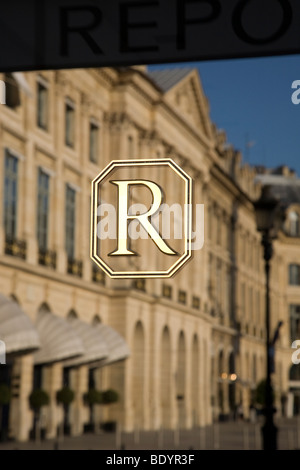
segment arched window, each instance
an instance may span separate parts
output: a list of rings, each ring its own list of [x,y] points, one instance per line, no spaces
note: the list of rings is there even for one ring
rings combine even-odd
[[[51,309],[49,305],[45,302],[43,302],[40,306],[38,310],[39,313],[47,313],[51,312]]]
[[[102,321],[101,320],[100,316],[96,314],[93,319],[92,321],[92,325],[95,326],[99,324],[101,324]]]
[[[10,297],[12,300],[18,304],[19,304],[19,301],[15,294],[11,294]]]
[[[78,317],[78,316],[75,310],[73,309],[71,309],[68,314],[67,317],[69,319],[79,318]]]
[[[291,236],[295,236],[296,237],[300,236],[300,225],[299,214],[295,211],[291,211],[289,214],[289,232]]]

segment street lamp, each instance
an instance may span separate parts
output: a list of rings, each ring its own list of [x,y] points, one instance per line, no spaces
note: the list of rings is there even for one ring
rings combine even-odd
[[[278,199],[274,198],[270,192],[270,186],[265,186],[262,190],[261,196],[254,204],[256,215],[257,230],[262,233],[262,244],[264,251],[265,270],[266,280],[266,295],[265,299],[266,313],[266,357],[267,359],[266,384],[265,422],[262,428],[263,442],[263,450],[277,450],[277,429],[274,423],[273,416],[274,412],[272,386],[271,382],[272,362],[272,351],[270,339],[270,262],[273,252],[272,240],[276,238],[284,220],[284,211]]]

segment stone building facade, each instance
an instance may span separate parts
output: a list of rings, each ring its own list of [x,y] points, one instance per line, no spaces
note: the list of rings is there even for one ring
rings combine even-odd
[[[95,422],[116,420],[124,430],[205,426],[222,417],[232,417],[236,406],[241,404],[247,418],[257,383],[265,377],[265,318],[264,311],[265,279],[260,235],[256,229],[253,201],[259,197],[262,182],[257,180],[257,170],[243,164],[241,154],[227,143],[225,133],[216,129],[209,116],[209,107],[197,70],[188,68],[151,72],[144,67],[46,71],[8,74],[2,77],[7,83],[7,105],[0,108],[0,135],[3,175],[0,181],[1,200],[0,209],[0,294],[20,308],[38,333],[34,344],[7,352],[7,366],[1,366],[2,378],[8,369],[12,400],[5,413],[10,436],[20,440],[28,440],[33,424],[33,414],[28,401],[29,394],[37,384],[48,392],[51,401],[43,412],[43,426],[48,437],[54,437],[63,418],[61,407],[56,402],[56,393],[65,382],[76,392],[69,415],[71,434],[79,435],[89,421],[89,411],[83,400],[84,393],[91,387],[117,389],[120,401],[108,407],[97,407]],[[108,278],[91,262],[89,249],[91,182],[111,160],[172,157],[194,180],[194,199],[205,206],[204,247],[194,252],[193,259],[171,279],[116,280]],[[285,321],[276,348],[276,369],[273,377],[279,414],[283,397],[288,395],[291,360],[289,301],[298,303],[298,288],[288,286],[288,266],[300,249],[299,236],[289,237],[283,231],[275,244],[271,285],[272,331],[280,320]],[[115,337],[116,356],[90,350],[83,324],[95,327],[107,326]],[[78,343],[64,328],[77,322],[83,345]],[[51,327],[57,334],[49,347]],[[66,336],[59,341],[60,331],[66,331]],[[109,343],[107,330],[101,330],[104,336]]]

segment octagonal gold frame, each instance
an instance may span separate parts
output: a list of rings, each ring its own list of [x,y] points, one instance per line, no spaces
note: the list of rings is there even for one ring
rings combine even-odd
[[[90,257],[110,278],[118,279],[143,278],[171,278],[192,256],[191,241],[192,229],[192,178],[184,171],[170,158],[158,159],[120,160],[112,160],[91,183],[92,188],[91,207],[91,234]],[[184,221],[184,244],[185,248],[184,252],[178,260],[166,271],[113,271],[110,267],[100,256],[97,249],[97,201],[98,187],[103,179],[115,168],[125,166],[126,168],[136,166],[164,166],[168,166],[185,182]]]

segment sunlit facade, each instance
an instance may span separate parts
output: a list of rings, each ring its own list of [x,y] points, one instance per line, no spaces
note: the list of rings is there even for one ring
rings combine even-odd
[[[24,347],[7,354],[7,366],[1,366],[2,379],[9,382],[13,396],[6,415],[10,437],[27,440],[33,427],[33,414],[27,398],[34,387],[46,389],[51,401],[43,410],[43,427],[47,437],[54,437],[63,418],[63,411],[56,401],[56,393],[65,383],[76,392],[68,416],[70,432],[75,436],[86,430],[91,416],[82,396],[91,388],[116,390],[120,396],[117,404],[96,407],[95,422],[117,421],[124,430],[206,426],[219,418],[231,419],[240,403],[247,418],[257,383],[265,377],[265,280],[260,235],[256,229],[253,201],[259,196],[261,183],[255,181],[257,170],[242,164],[240,153],[226,142],[226,134],[216,129],[209,116],[209,105],[196,69],[184,69],[150,72],[144,67],[30,72],[22,74],[27,86],[11,73],[1,77],[9,84],[7,104],[0,107],[0,135],[2,168],[0,218],[0,294],[18,304],[37,332],[30,351]],[[116,280],[108,278],[90,260],[90,212],[91,182],[111,160],[170,157],[194,179],[194,201],[205,206],[204,247],[194,252],[192,260],[171,279]],[[298,268],[289,268],[300,248],[298,210],[295,202],[294,215],[290,215],[292,237],[283,233],[275,243],[275,254],[272,261],[271,302],[273,331],[279,320],[285,321],[276,348],[276,365],[274,380],[278,413],[287,412],[281,405],[287,401],[291,363],[290,312],[297,317],[297,311],[288,304],[298,305],[299,292],[288,280],[288,268],[298,286]],[[79,321],[94,328],[104,324],[119,335],[119,355],[110,359],[109,352],[96,350],[93,360],[87,353],[89,341],[81,345],[75,341],[85,329],[80,323],[75,338],[66,334],[65,348],[59,341],[58,331]],[[49,351],[45,348],[52,325],[57,334]]]

